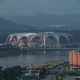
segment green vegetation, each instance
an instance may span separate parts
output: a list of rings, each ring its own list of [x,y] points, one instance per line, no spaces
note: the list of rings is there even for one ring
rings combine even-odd
[[[0,80],[17,80],[21,77],[22,71],[21,67],[20,66],[16,66],[14,67],[6,68],[2,70],[2,67],[0,67]]]
[[[24,72],[25,70],[25,74],[27,69],[26,67],[22,68],[20,66],[16,66],[14,67],[9,67],[4,69],[3,70],[1,66],[0,69],[0,80],[19,80],[24,77],[25,77],[24,74],[23,70]],[[55,70],[56,69],[58,70],[54,73],[55,75],[56,76],[50,78],[56,78],[55,79],[56,80],[64,80],[62,79],[66,76],[80,76],[80,71],[76,71],[72,70],[73,71],[69,70],[69,62],[66,62],[62,63],[55,67],[50,70]],[[47,69],[44,67],[40,69],[39,79],[40,78],[41,79],[45,79],[48,74],[47,73]],[[22,75],[23,75],[23,76],[22,77]],[[52,80],[53,80],[53,79],[52,79]]]
[[[72,76],[80,76],[80,71],[63,71],[62,73],[63,75]]]
[[[40,78],[42,79],[46,77],[46,70],[47,69],[43,68],[41,69],[40,70]]]
[[[63,68],[62,66],[62,70],[60,70],[60,71],[55,73],[55,79],[58,80],[64,80],[62,79],[66,76],[80,76],[80,71],[70,70],[69,69],[69,62],[64,62],[66,63],[62,64]]]
[[[0,45],[0,57],[7,57],[7,56],[20,54],[20,48],[19,47],[15,45],[7,44],[8,45],[2,44],[4,45]],[[13,53],[14,53],[15,54],[13,54]]]
[[[14,50],[18,51],[20,49],[17,45],[7,44],[5,45],[4,43],[1,47],[0,45],[0,51],[9,51],[11,50],[16,51]]]

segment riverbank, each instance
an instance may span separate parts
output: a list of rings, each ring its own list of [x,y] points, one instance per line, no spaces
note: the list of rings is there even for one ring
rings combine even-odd
[[[35,64],[34,66],[34,63],[32,68],[32,65],[21,68],[20,66],[10,67],[4,69],[3,70],[1,66],[0,69],[0,76],[1,74],[0,80],[6,79],[11,80],[18,80],[22,79],[23,80],[27,80],[24,78],[29,77],[30,78],[31,77],[38,78],[34,80],[37,80],[47,78],[45,77],[49,74],[51,74],[49,70],[52,70],[57,69],[55,70],[59,69],[59,66],[65,64],[65,61],[49,61],[51,62],[46,62],[42,64]],[[30,73],[33,72],[35,73]],[[32,75],[27,75],[30,74]],[[9,75],[8,77],[6,76]],[[31,80],[33,80],[32,78]],[[34,77],[34,75],[35,75],[35,76]],[[12,77],[11,78],[11,76],[12,76]],[[11,79],[12,78],[14,79]]]
[[[9,80],[28,80],[26,79],[35,80],[54,80],[52,79],[59,80],[67,80],[74,79],[75,80],[75,78],[76,78],[80,75],[80,71],[70,70],[69,62],[67,61],[60,60],[58,61],[53,61],[45,62],[41,64],[32,64],[28,66],[20,68],[22,67],[18,66],[10,67],[4,69],[3,70],[1,66],[0,69],[0,76],[1,74],[0,80],[6,79]],[[6,76],[9,75],[8,77]],[[11,79],[12,78],[14,79]]]

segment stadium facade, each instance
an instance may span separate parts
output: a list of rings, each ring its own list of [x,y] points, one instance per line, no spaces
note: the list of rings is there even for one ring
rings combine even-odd
[[[10,34],[7,39],[6,42],[6,44],[11,44],[21,46],[36,47],[63,47],[65,45],[69,45],[73,44],[73,39],[72,35],[67,33],[63,33],[49,32],[41,32],[37,33],[18,33]]]

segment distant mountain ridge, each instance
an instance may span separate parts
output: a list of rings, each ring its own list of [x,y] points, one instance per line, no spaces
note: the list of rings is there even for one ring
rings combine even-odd
[[[12,16],[4,17],[5,18],[12,21],[23,24],[28,25],[39,25],[37,26],[44,25],[55,25],[60,24],[58,25],[66,24],[64,25],[71,24],[80,24],[80,14],[74,14],[66,15],[62,15],[48,14],[35,14],[37,15],[29,16],[25,15],[21,15],[17,16],[19,15],[15,16],[17,15]]]
[[[0,27],[1,26],[3,26],[2,29],[5,27],[5,29],[9,29],[12,30],[10,29],[16,30],[14,29],[18,30],[27,31],[33,31],[31,32],[36,31],[47,31],[62,30],[80,30],[80,14],[76,14],[66,15],[61,15],[47,14],[37,14],[32,16],[22,15],[11,15],[13,16],[9,15],[11,16],[7,15],[3,15],[2,18],[5,18],[3,19],[1,19]],[[6,19],[7,20],[3,20],[5,19]],[[28,25],[30,26],[27,26]]]
[[[19,24],[11,21],[9,20],[7,20],[0,18],[0,32],[2,30],[6,30],[4,31],[9,30],[16,30],[14,31],[18,30],[19,31],[20,30],[24,30],[30,27],[28,26],[23,24]]]

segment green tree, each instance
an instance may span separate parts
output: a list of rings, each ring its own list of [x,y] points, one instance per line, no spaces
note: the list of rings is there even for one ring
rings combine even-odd
[[[46,69],[44,68],[43,67],[40,71],[40,78],[45,78],[46,74]]]
[[[2,67],[0,65],[0,71],[2,71]]]
[[[1,71],[0,76],[0,80],[18,80],[18,79],[21,75],[21,67],[17,66],[13,67],[7,68]]]

